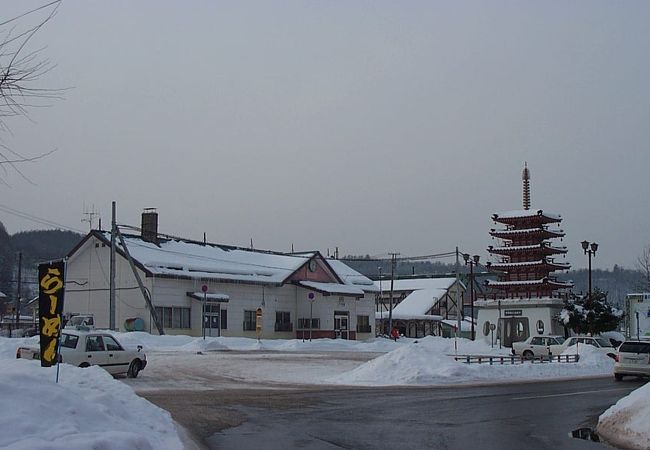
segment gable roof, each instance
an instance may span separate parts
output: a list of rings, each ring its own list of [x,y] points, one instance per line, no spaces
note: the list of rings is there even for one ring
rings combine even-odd
[[[397,279],[393,281],[393,291],[413,291],[427,289],[438,289],[448,291],[453,286],[457,279],[453,277],[447,277],[445,278],[423,278]],[[385,279],[378,281],[373,281],[378,291],[380,287],[383,292],[388,292],[391,288],[391,279]],[[465,287],[461,280],[460,285],[463,290]]]
[[[295,254],[290,254],[200,242],[175,238],[160,239],[157,243],[145,241],[140,236],[122,233],[127,248],[136,265],[149,276],[168,278],[199,279],[254,284],[282,285],[298,270],[314,258],[319,258],[332,268],[332,272],[346,285],[345,279],[365,280],[372,288],[372,281],[341,263],[332,265],[332,260],[327,260],[317,251]],[[95,237],[110,246],[111,232],[93,230],[69,253],[68,258],[77,252],[90,237]],[[126,256],[118,239],[117,252],[125,258]]]

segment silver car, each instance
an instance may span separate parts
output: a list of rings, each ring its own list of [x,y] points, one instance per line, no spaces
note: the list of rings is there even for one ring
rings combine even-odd
[[[614,376],[617,381],[622,380],[624,376],[639,376],[650,377],[650,341],[630,340],[626,340],[619,348],[615,359],[614,372]]]

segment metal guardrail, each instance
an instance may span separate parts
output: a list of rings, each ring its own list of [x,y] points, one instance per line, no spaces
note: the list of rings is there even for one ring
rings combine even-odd
[[[509,365],[522,364],[528,362],[533,363],[575,363],[579,361],[579,355],[545,355],[532,358],[524,358],[523,356],[507,355],[450,355],[457,361],[469,364],[475,363],[478,364],[501,365]]]

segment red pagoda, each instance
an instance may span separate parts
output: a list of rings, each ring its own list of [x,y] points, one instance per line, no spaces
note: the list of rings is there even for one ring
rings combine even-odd
[[[494,214],[491,219],[502,227],[490,230],[491,236],[500,240],[500,246],[488,246],[489,253],[497,258],[498,262],[488,263],[489,270],[498,274],[498,281],[487,281],[487,285],[494,294],[494,298],[514,299],[556,297],[556,291],[573,287],[571,282],[558,281],[553,272],[570,269],[570,264],[555,260],[557,256],[566,254],[567,247],[554,245],[553,240],[564,237],[564,232],[559,227],[562,220],[560,215],[530,207],[530,172],[526,165],[523,171],[523,210],[512,211]]]

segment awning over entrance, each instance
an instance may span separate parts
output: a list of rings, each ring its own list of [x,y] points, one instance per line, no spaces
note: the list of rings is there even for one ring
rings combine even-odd
[[[359,298],[364,297],[364,291],[360,288],[353,286],[344,284],[315,282],[311,281],[296,281],[295,283],[300,286],[316,291],[326,296],[328,295],[349,296]]]
[[[228,302],[230,297],[226,294],[213,293],[193,292],[187,292],[187,296],[194,299],[201,301],[216,302]]]

